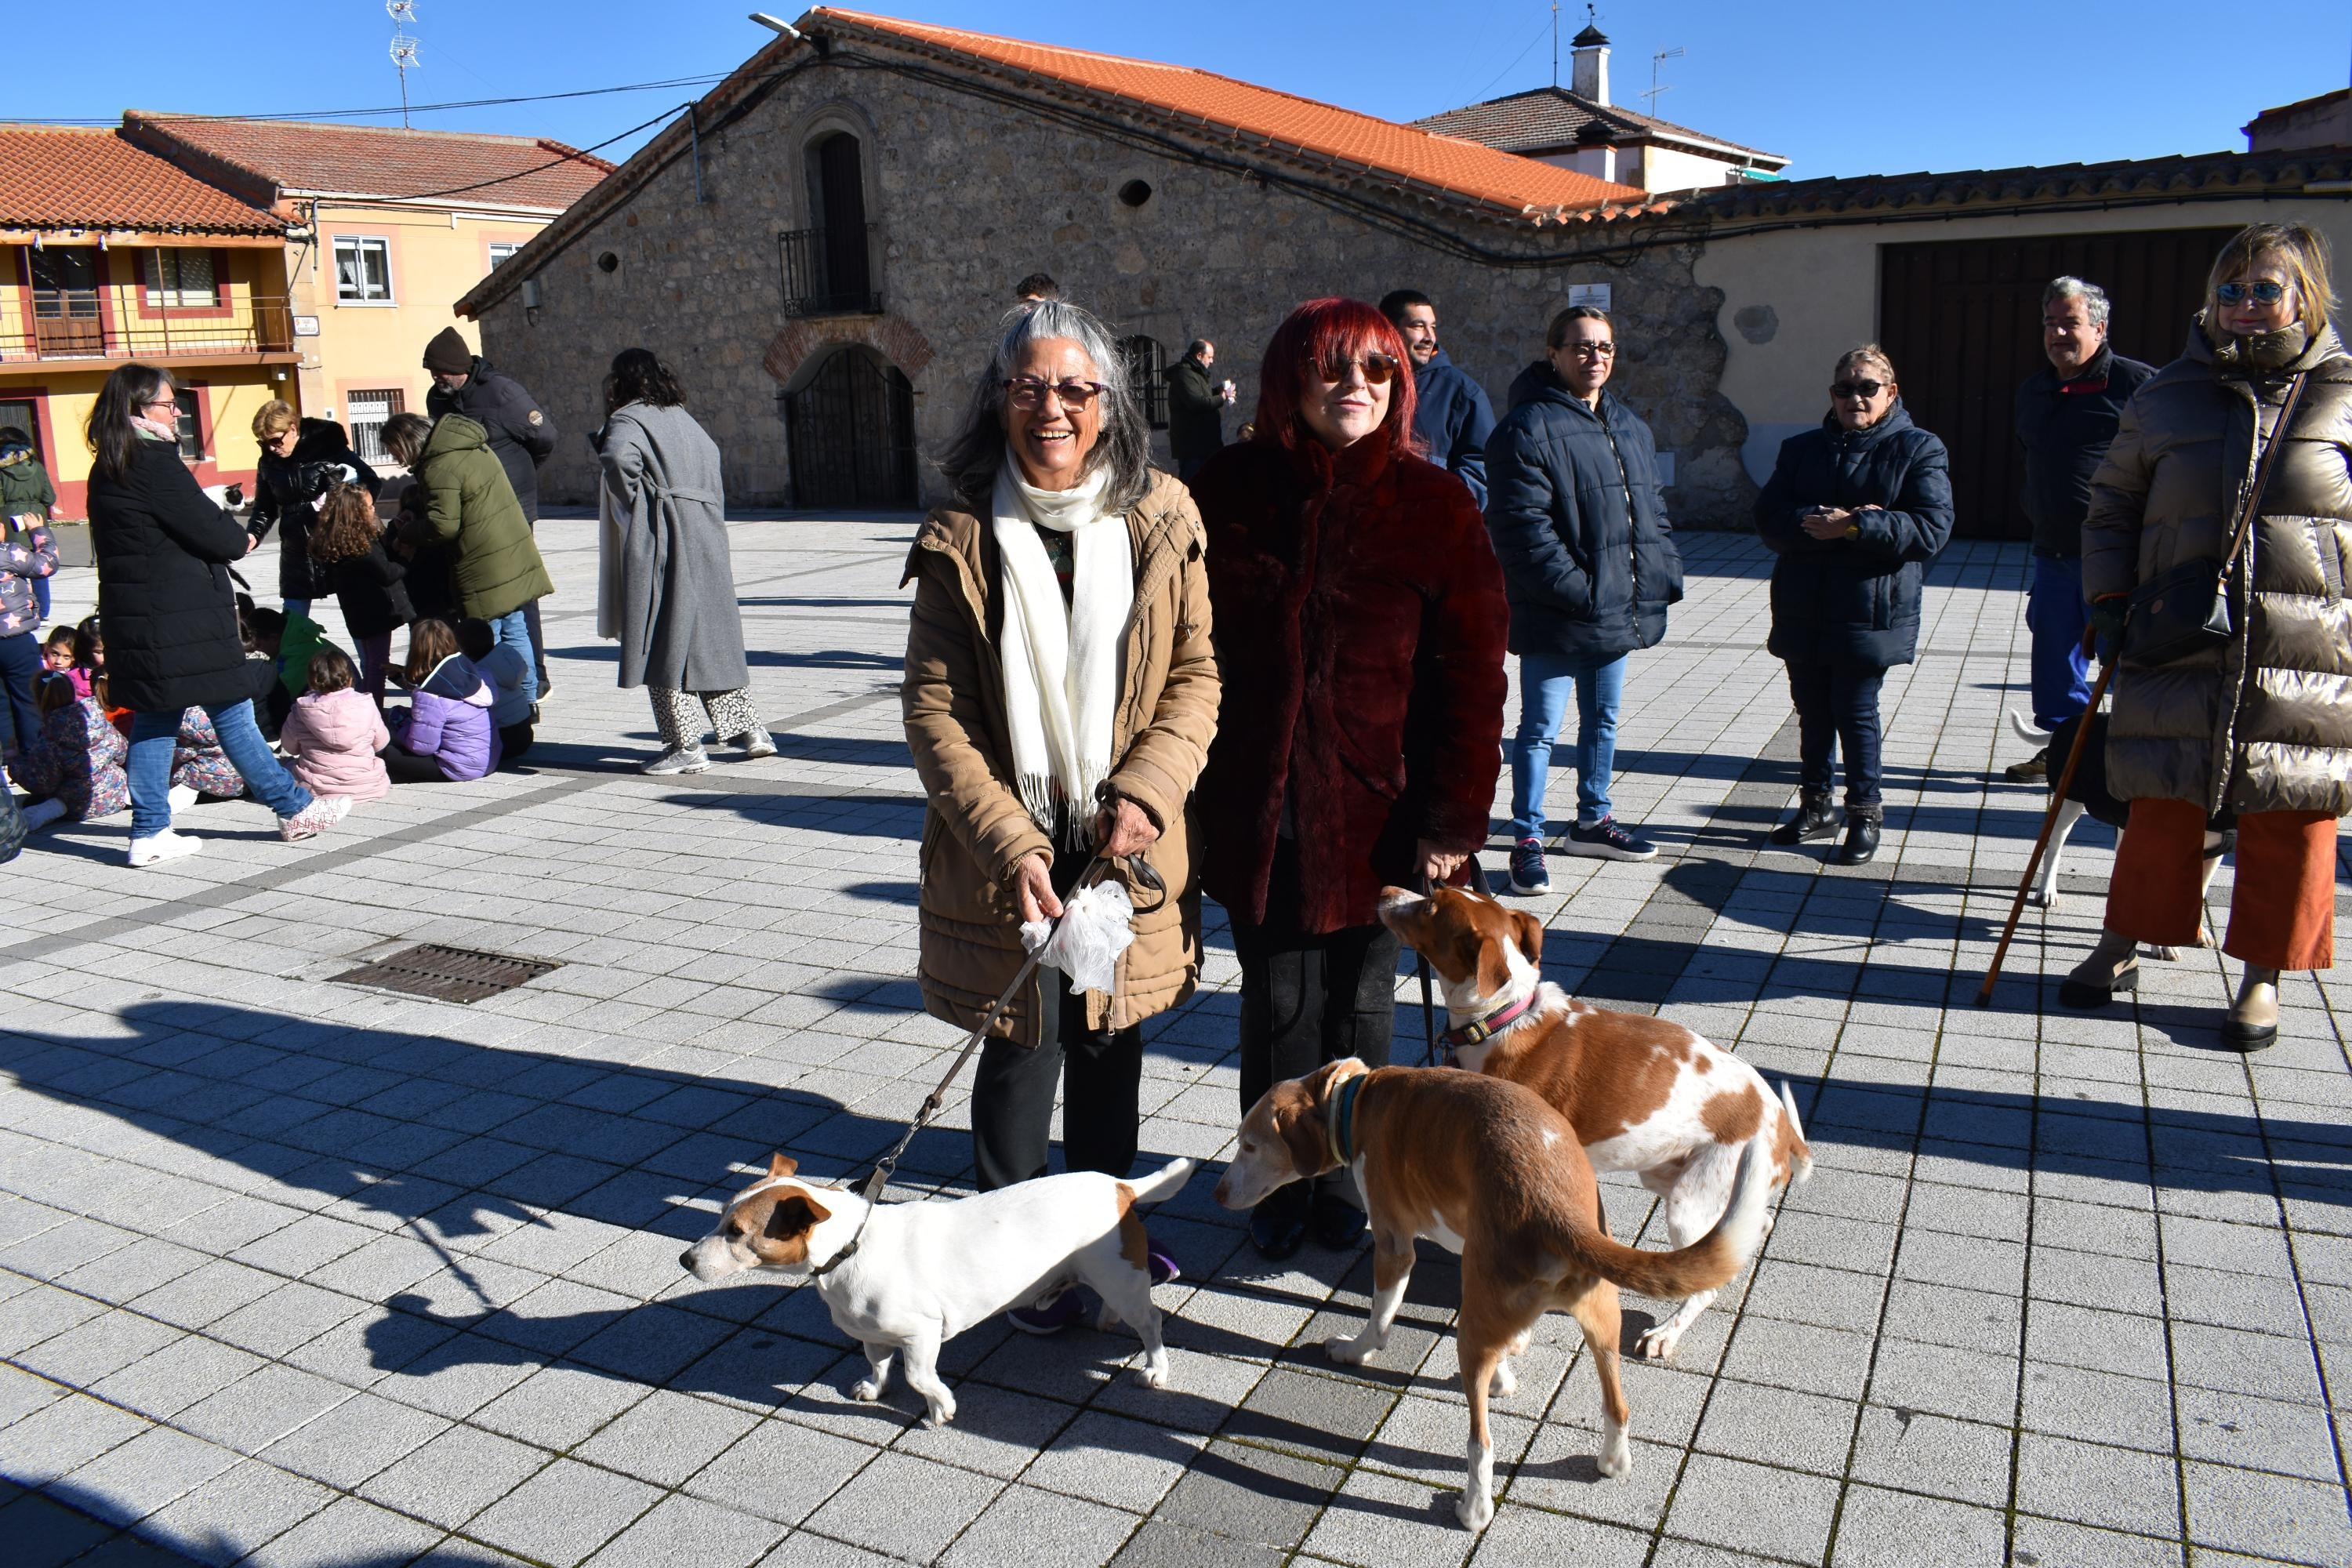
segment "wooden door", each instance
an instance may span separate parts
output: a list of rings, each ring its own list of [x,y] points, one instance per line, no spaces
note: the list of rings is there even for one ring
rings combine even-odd
[[[2180,355],[2210,264],[2233,228],[2201,228],[1968,241],[1937,241],[1881,247],[1880,340],[1896,366],[1906,408],[1916,424],[1942,437],[1950,454],[1958,536],[2024,541],[2032,531],[2019,502],[2023,470],[2012,427],[2013,395],[2021,382],[2047,363],[2041,345],[2041,295],[2051,279],[2070,274],[2101,287],[2112,300],[2110,340],[2116,353],[2159,366]]]
[[[823,216],[825,292],[835,311],[868,311],[877,308],[873,304],[860,151],[856,138],[844,132],[826,138],[817,149],[818,178]]]
[[[104,353],[103,321],[100,306],[98,251],[92,247],[46,246],[27,251],[37,351],[43,357],[98,356]]]

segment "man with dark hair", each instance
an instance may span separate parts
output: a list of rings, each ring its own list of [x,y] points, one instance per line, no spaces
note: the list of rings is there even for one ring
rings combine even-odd
[[[1053,278],[1041,271],[1025,276],[1015,285],[1016,300],[1021,302],[1038,302],[1059,300],[1062,296],[1058,285]]]
[[[533,531],[540,514],[536,469],[554,450],[557,426],[520,383],[490,367],[454,328],[446,328],[429,342],[422,361],[434,384],[427,395],[426,410],[435,421],[455,411],[481,425]],[[543,700],[551,691],[536,598],[523,607],[536,667],[537,697]]]
[[[2106,342],[2111,305],[2104,289],[2076,278],[2063,276],[2051,281],[2042,297],[2043,346],[2050,363],[2029,378],[2015,394],[2015,433],[2023,454],[2022,507],[2031,524],[2033,568],[2027,609],[2031,647],[2030,674],[2034,722],[2045,731],[2084,712],[2091,695],[2088,661],[2081,646],[2087,616],[2082,581],[2082,529],[2090,503],[2091,481],[2116,433],[2123,407],[2153,368],[2114,353]],[[2006,778],[2021,783],[2047,776],[2050,758],[2047,747],[2004,770]]]
[[[1234,397],[1233,382],[1213,383],[1208,373],[1216,357],[1213,343],[1204,339],[1192,341],[1181,360],[1164,373],[1170,394],[1170,445],[1179,478],[1188,483],[1208,458],[1223,447],[1222,411]]]
[[[1438,341],[1436,311],[1428,296],[1417,290],[1401,288],[1387,294],[1378,306],[1405,340],[1417,398],[1413,431],[1432,460],[1461,478],[1482,509],[1487,500],[1486,447],[1496,425],[1486,394],[1470,375],[1452,363]]]

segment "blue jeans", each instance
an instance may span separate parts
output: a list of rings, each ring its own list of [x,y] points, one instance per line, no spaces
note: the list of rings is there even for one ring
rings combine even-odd
[[[1882,805],[1882,728],[1878,704],[1885,668],[1860,663],[1790,661],[1787,665],[1791,696],[1799,721],[1801,753],[1801,787],[1808,794],[1826,797],[1832,789],[1834,760],[1842,751],[1848,810]]]
[[[2088,660],[2080,648],[2086,620],[2080,559],[2066,559],[2035,553],[2026,616],[2031,640],[2031,690],[2035,724],[2046,730],[2082,714],[2088,707],[2091,686]]]
[[[492,633],[494,644],[513,645],[522,654],[525,667],[522,688],[527,698],[533,702],[537,700],[540,686],[534,661],[534,647],[528,629],[528,605],[486,622]]]
[[[278,761],[256,724],[249,699],[205,707],[227,758],[246,782],[250,795],[282,818],[295,816],[310,805],[313,797]],[[127,771],[132,810],[131,836],[134,840],[157,835],[171,826],[169,792],[174,748],[183,715],[181,710],[135,712],[131,719]]]
[[[1571,691],[1576,702],[1579,727],[1574,747],[1578,785],[1578,825],[1590,827],[1613,815],[1608,789],[1613,767],[1617,718],[1622,700],[1626,658],[1622,654],[1601,658],[1546,654],[1520,655],[1521,716],[1513,748],[1513,838],[1542,837],[1546,825],[1544,799],[1555,737],[1563,721]]]
[[[36,632],[28,630],[0,638],[0,684],[5,684],[5,702],[19,758],[30,752],[41,739],[41,721],[34,695],[45,671],[40,641]]]

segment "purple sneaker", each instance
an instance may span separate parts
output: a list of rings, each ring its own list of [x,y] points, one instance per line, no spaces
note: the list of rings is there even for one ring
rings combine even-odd
[[[1155,1287],[1182,1279],[1181,1268],[1172,1258],[1155,1244],[1147,1243],[1148,1252],[1148,1269],[1150,1284]]]
[[[1018,1331],[1034,1335],[1045,1336],[1057,1333],[1077,1320],[1083,1312],[1083,1304],[1078,1291],[1073,1288],[1065,1288],[1027,1306],[1013,1309],[1005,1313],[1008,1323]]]

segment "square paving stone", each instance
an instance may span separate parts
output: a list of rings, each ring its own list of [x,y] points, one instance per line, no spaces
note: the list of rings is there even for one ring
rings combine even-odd
[[[2030,1430],[2168,1454],[2175,1448],[2173,1390],[2165,1384],[2055,1364],[2027,1363],[2024,1380],[2023,1425]]]
[[[1070,1406],[1054,1401],[1028,1398],[1003,1389],[982,1388],[969,1403],[960,1402],[957,1418],[943,1427],[909,1426],[894,1445],[898,1451],[1010,1479],[1020,1473],[1078,1413]]]
[[[762,1422],[687,1481],[685,1490],[708,1500],[789,1524],[801,1523],[879,1455],[876,1447],[805,1427],[772,1420]]]
[[[272,1463],[343,1489],[352,1489],[450,1428],[448,1420],[360,1392],[264,1448],[260,1456]]]
[[[1707,1403],[1695,1445],[1705,1452],[1836,1476],[1844,1474],[1854,1431],[1855,1407],[1847,1402],[1785,1390],[1725,1381],[1717,1384]]]
[[[2013,1523],[2011,1561],[2023,1568],[2182,1568],[2186,1555],[2178,1542],[2105,1531],[2020,1513]],[[2036,1561],[2031,1565],[2024,1562],[2029,1553]]]
[[[1673,1533],[1703,1542],[1816,1562],[1827,1546],[1831,1521],[1837,1506],[1839,1485],[1833,1480],[1704,1454],[1693,1454],[1676,1488],[1667,1526]]]
[[[101,1517],[124,1524],[131,1523],[193,1491],[238,1462],[238,1455],[170,1428],[155,1426],[75,1470],[66,1484],[83,1505]]]
[[[565,1568],[583,1561],[645,1511],[661,1496],[651,1487],[570,1459],[559,1458],[483,1510],[467,1524],[467,1533],[518,1554]]]
[[[1289,1554],[1278,1548],[1153,1519],[1143,1525],[1112,1562],[1111,1568],[1280,1568]]]
[[[1347,1479],[1344,1471],[1307,1458],[1221,1440],[1211,1445],[1161,1503],[1154,1518],[1259,1545],[1289,1549],[1302,1540],[1322,1507]]]
[[[856,1474],[807,1520],[810,1529],[868,1548],[926,1562],[939,1555],[985,1508],[1003,1488],[1003,1482],[905,1455],[886,1452]]]
[[[604,1427],[576,1450],[577,1457],[665,1488],[677,1486],[758,1424],[757,1417],[728,1405],[665,1390],[655,1390]]]
[[[1850,1400],[1860,1400],[1870,1370],[1872,1344],[1864,1336],[1769,1319],[1741,1319],[1723,1366],[1724,1375],[1749,1382]]]
[[[1871,1380],[1871,1402],[1986,1422],[2010,1423],[2015,1416],[2019,1370],[2015,1358],[1945,1346],[1933,1346],[1890,1339],[1881,1342]]]
[[[1478,1543],[1475,1561],[1483,1568],[1560,1568],[1563,1563],[1577,1568],[1639,1568],[1650,1552],[1649,1535],[1509,1502],[1502,1503]]]
[[[422,1555],[445,1537],[441,1530],[347,1496],[337,1500],[270,1542],[246,1561],[254,1568],[316,1568],[322,1563],[399,1563]]]
[[[373,1500],[454,1530],[547,1464],[552,1457],[544,1451],[473,1427],[453,1426],[365,1482],[357,1489]]]
[[[2164,1323],[2157,1319],[2074,1305],[2036,1301],[2032,1306],[2027,1329],[2026,1352],[2030,1359],[2160,1381],[2169,1377],[2169,1361]]]
[[[1409,1394],[1396,1402],[1361,1457],[1359,1465],[1435,1487],[1460,1486],[1469,1427],[1466,1405]],[[1523,1456],[1534,1436],[1538,1423],[1528,1415],[1508,1414],[1489,1405],[1489,1434],[1494,1445],[1496,1477],[1506,1477]]]
[[[154,1429],[152,1424],[93,1398],[69,1394],[48,1403],[0,1429],[0,1473],[26,1487],[45,1484],[77,1469],[111,1450]]]
[[[2175,1391],[2179,1420],[2179,1446],[2183,1456],[2249,1469],[2269,1470],[2331,1481],[2338,1478],[2335,1444],[2326,1412],[2315,1407],[2263,1399],[2254,1396],[2184,1387]]]
[[[1080,1414],[1021,1474],[1025,1484],[1139,1512],[1149,1512],[1184,1473],[1207,1441],[1200,1436],[1128,1419],[1100,1410]]]
[[[1598,1470],[1591,1435],[1546,1425],[1540,1426],[1528,1453],[1508,1482],[1509,1499],[1549,1511],[1650,1531],[1659,1523],[1684,1462],[1685,1451],[1633,1438],[1630,1443],[1631,1470],[1621,1477],[1602,1477]]]
[[[1220,1430],[1219,1436],[1280,1448],[1327,1462],[1348,1462],[1357,1456],[1392,1407],[1397,1395],[1386,1390],[1358,1383],[1277,1368],[1262,1380]]]
[[[1308,1536],[1301,1556],[1367,1568],[1409,1565],[1412,1568],[1457,1568],[1481,1542],[1460,1524],[1456,1510],[1462,1480],[1458,1474],[1450,1485],[1437,1486],[1360,1469],[1331,1501]]]
[[[1892,1409],[1873,1405],[1864,1407],[1851,1476],[1855,1479],[1906,1491],[1925,1493],[1991,1507],[2006,1506],[2011,1478],[2012,1437],[2005,1427],[1957,1420],[1909,1409]]]
[[[2007,1524],[2001,1511],[1904,1495],[1859,1485],[1848,1490],[1841,1509],[1831,1568],[1959,1568],[1972,1564],[1995,1565],[2002,1563],[2007,1551]]]
[[[575,1365],[555,1365],[541,1369],[474,1414],[472,1423],[535,1446],[561,1451],[574,1447],[644,1396],[646,1390],[639,1384]]]
[[[335,1495],[316,1483],[258,1461],[245,1461],[141,1522],[139,1532],[207,1563],[232,1563],[306,1519],[323,1510]]]
[[[949,1568],[995,1568],[996,1564],[1019,1563],[1025,1568],[1093,1568],[1112,1559],[1140,1523],[1129,1512],[1053,1492],[1015,1484],[1003,1489],[940,1561]]]
[[[590,1560],[598,1568],[671,1568],[690,1563],[693,1568],[745,1568],[761,1561],[784,1534],[786,1527],[769,1520],[719,1507],[685,1495],[671,1495],[625,1530]]]
[[[2189,1536],[2192,1542],[2303,1563],[2336,1564],[2352,1562],[2352,1522],[2347,1522],[2342,1486],[2225,1468],[2194,1460],[2183,1467],[2188,1496]]]
[[[2023,1510],[2096,1527],[2126,1531],[2178,1517],[2179,1493],[2172,1460],[2158,1456],[2095,1446],[2067,1439],[2029,1434],[2021,1438],[2018,1462],[2017,1506]]]

